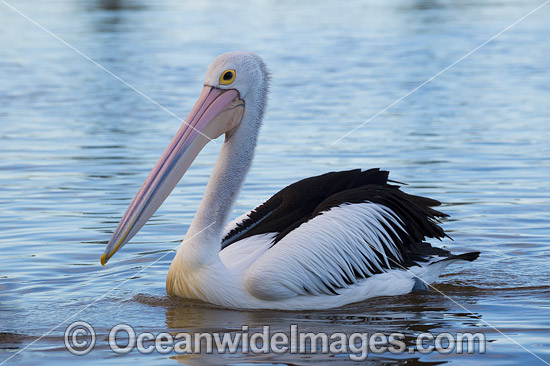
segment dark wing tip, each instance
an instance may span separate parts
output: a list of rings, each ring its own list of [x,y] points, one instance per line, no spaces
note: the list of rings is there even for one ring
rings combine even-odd
[[[478,258],[481,252],[477,251],[478,252],[471,252],[458,255],[455,256],[456,259],[459,259],[472,262]]]
[[[462,260],[471,262],[477,259],[479,256],[481,252],[477,251],[475,252],[470,252],[457,255],[452,255],[447,258],[443,259],[443,261],[456,260]]]

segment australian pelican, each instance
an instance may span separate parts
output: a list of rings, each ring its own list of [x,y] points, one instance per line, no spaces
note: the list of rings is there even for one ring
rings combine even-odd
[[[167,294],[201,300],[230,308],[318,309],[335,307],[377,296],[405,294],[415,289],[426,289],[426,285],[433,282],[447,265],[458,260],[474,261],[480,252],[453,255],[424,241],[425,237],[441,239],[446,235],[437,220],[445,215],[431,207],[439,205],[438,201],[405,193],[399,189],[398,183],[388,180],[388,172],[376,169],[333,172],[305,179],[290,185],[253,210],[228,223],[230,214],[251,164],[267,100],[269,74],[261,58],[253,53],[231,52],[219,56],[208,68],[203,90],[197,102],[129,206],[113,234],[101,259],[103,265],[138,232],[168,196],[204,146],[211,140],[225,134],[225,139],[198,211],[169,269],[166,284]]]

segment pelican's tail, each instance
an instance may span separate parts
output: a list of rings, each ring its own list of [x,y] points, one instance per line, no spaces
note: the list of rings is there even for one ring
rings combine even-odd
[[[461,261],[473,261],[479,257],[480,252],[471,252],[457,255],[449,255],[448,257],[438,260],[432,262],[419,271],[416,277],[413,278],[414,282],[411,292],[421,292],[428,291],[429,284],[435,282],[436,280],[446,267],[450,264]]]
[[[457,261],[467,261],[471,262],[475,260],[479,257],[480,253],[481,252],[468,252],[470,253],[466,253],[457,255],[451,255],[448,257],[438,261],[432,263],[429,265],[432,265],[443,262],[452,262],[450,263]]]

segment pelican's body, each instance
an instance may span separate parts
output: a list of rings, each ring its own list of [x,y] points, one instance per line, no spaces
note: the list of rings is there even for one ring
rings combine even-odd
[[[409,195],[387,181],[388,173],[377,169],[334,172],[302,180],[287,187],[260,206],[230,223],[229,216],[251,164],[267,98],[268,74],[261,58],[252,53],[232,52],[219,56],[208,69],[203,92],[199,100],[132,202],[114,233],[102,258],[103,264],[139,230],[169,194],[206,143],[224,133],[226,137],[199,209],[169,269],[166,284],[167,294],[202,300],[230,308],[318,309],[335,307],[377,296],[405,294],[414,289],[426,289],[447,265],[457,260],[475,260],[477,252],[454,256],[447,251],[432,247],[423,241],[425,237],[442,238],[445,234],[435,221],[444,215],[430,207],[440,204],[435,200]]]

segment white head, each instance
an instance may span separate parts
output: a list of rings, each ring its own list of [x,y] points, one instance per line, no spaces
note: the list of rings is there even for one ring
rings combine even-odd
[[[269,75],[266,67],[261,57],[253,53],[245,52],[228,52],[217,57],[209,66],[205,78],[204,85],[222,89],[236,89],[239,93],[241,99],[246,100],[251,97],[256,97],[261,94],[267,94],[268,82]]]
[[[262,59],[256,54],[244,52],[229,52],[219,56],[208,68],[202,92],[197,102],[136,195],[115,230],[101,259],[101,263],[105,264],[110,257],[133,237],[161,205],[182,177],[201,150],[210,140],[215,139],[225,133],[227,142],[238,130],[254,137],[243,140],[250,144],[254,144],[261,122],[266,103],[269,75]]]

